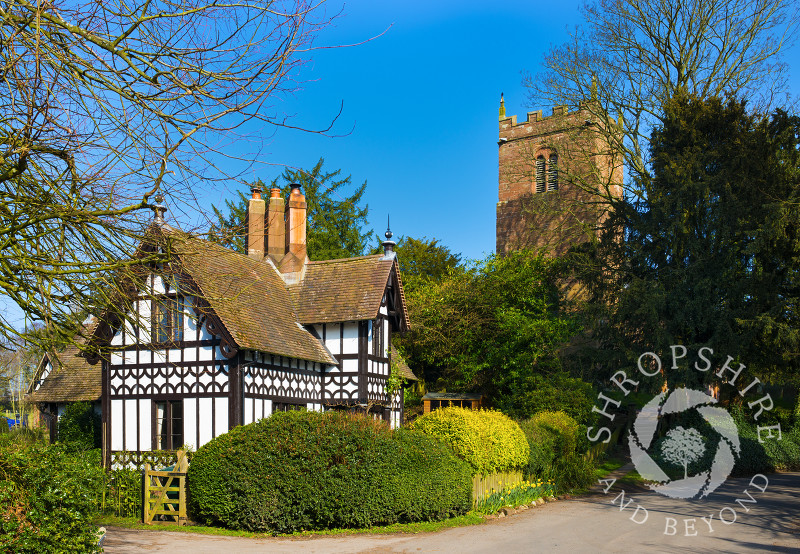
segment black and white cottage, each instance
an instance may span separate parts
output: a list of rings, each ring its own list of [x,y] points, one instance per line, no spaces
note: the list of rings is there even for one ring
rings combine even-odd
[[[69,402],[92,401],[101,414],[106,464],[114,452],[173,450],[185,444],[197,448],[235,426],[255,421],[276,412],[304,408],[311,410],[352,409],[366,411],[396,427],[403,421],[403,390],[388,395],[386,387],[392,368],[407,380],[415,377],[392,349],[392,334],[409,328],[402,283],[389,231],[384,254],[326,261],[309,261],[306,255],[306,201],[298,186],[293,185],[287,203],[276,188],[266,203],[257,187],[248,205],[246,256],[168,226],[163,217],[165,208],[160,206],[142,249],[169,249],[169,263],[143,272],[126,300],[131,317],[101,317],[91,323],[87,339],[98,346],[98,356],[89,356],[77,345],[43,356],[29,394],[54,432],[56,420]]]

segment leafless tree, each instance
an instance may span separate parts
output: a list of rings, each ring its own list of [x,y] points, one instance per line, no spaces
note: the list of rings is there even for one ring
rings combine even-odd
[[[749,98],[754,108],[765,110],[781,99],[786,100],[788,65],[781,60],[781,54],[794,36],[798,26],[798,4],[789,0],[599,0],[584,7],[585,24],[570,33],[567,42],[550,50],[543,58],[543,71],[525,77],[532,104],[576,106],[594,97],[598,101],[585,104],[592,110],[592,119],[600,123],[598,129],[616,132],[615,122],[621,117],[624,121],[624,142],[618,145],[624,152],[626,170],[633,179],[647,173],[647,138],[653,125],[660,121],[663,102],[680,89],[705,97],[730,93]]]
[[[0,4],[0,295],[23,310],[28,325],[42,325],[45,332],[27,338],[36,342],[70,339],[84,314],[79,308],[95,311],[112,296],[119,272],[140,261],[129,258],[150,215],[146,210],[157,193],[173,198],[171,206],[191,200],[194,187],[228,176],[226,169],[242,149],[234,147],[239,140],[254,149],[275,128],[292,124],[275,105],[282,95],[297,87],[299,68],[306,60],[316,33],[331,20],[318,0],[102,0],[5,0]],[[7,314],[0,314],[0,337],[17,341],[20,331]]]

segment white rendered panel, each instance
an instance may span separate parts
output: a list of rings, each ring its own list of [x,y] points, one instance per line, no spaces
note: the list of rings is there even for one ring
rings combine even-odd
[[[152,401],[149,399],[138,399],[139,409],[139,450],[150,450],[152,446]]]
[[[348,359],[346,360],[342,360],[341,365],[344,372],[358,372],[358,360],[352,359]]]
[[[272,401],[270,400],[265,400],[264,402],[263,409],[263,413],[262,418],[265,418],[272,414]]]
[[[196,349],[191,347],[189,348],[184,349],[183,355],[184,361],[189,362],[193,362],[197,361]]]
[[[205,346],[199,349],[199,360],[202,361],[214,360],[214,347]]]
[[[243,401],[244,414],[243,415],[243,424],[246,425],[254,421],[253,416],[254,403],[254,399],[250,398],[244,398]]]
[[[339,354],[341,349],[340,332],[340,324],[326,324],[325,340],[325,344],[333,354]]]
[[[344,354],[358,354],[358,323],[354,322],[349,322],[344,324],[343,341],[342,345]]]
[[[111,449],[117,451],[123,450],[123,439],[124,431],[122,426],[123,424],[123,400],[111,400]]]
[[[184,422],[184,426],[183,439],[186,444],[196,450],[199,445],[195,445],[197,434],[198,417],[197,410],[197,402],[195,398],[184,398],[183,406]]]
[[[125,430],[124,428],[125,438],[124,444],[125,450],[131,451],[138,450],[138,444],[137,421],[138,413],[137,409],[138,401],[134,399],[124,400],[125,420]]]
[[[216,414],[215,429],[214,437],[219,436],[225,433],[229,430],[228,421],[229,412],[228,411],[228,397],[219,397],[215,399]]]
[[[209,441],[213,438],[213,423],[212,398],[199,398],[199,405],[198,421],[199,431],[199,441],[198,448]]]

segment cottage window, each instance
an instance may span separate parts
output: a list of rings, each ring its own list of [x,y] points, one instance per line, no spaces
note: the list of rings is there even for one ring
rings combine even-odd
[[[184,318],[184,299],[180,296],[165,296],[155,300],[153,304],[153,325],[154,323],[153,335],[157,343],[179,342],[183,340]]]
[[[383,327],[381,319],[377,319],[372,322],[372,354],[377,357],[385,357],[385,351]]]
[[[175,450],[183,446],[183,405],[182,400],[153,401],[154,420],[155,420],[153,439],[153,450]]]

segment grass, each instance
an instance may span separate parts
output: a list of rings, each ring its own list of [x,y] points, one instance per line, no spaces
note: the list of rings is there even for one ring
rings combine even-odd
[[[304,536],[320,536],[362,534],[392,534],[399,533],[414,534],[434,532],[449,528],[481,524],[484,520],[482,516],[472,511],[465,515],[434,522],[420,522],[404,524],[396,524],[359,529],[337,529],[314,531],[308,531],[276,535],[235,530],[218,527],[195,525],[180,526],[167,523],[155,523],[151,525],[144,525],[139,518],[109,516],[105,515],[95,518],[94,524],[101,526],[111,526],[132,529],[152,530],[227,536],[234,536],[254,538],[263,538],[273,536],[291,537]]]
[[[595,469],[597,479],[603,479],[603,478],[624,466],[628,461],[621,457],[610,457]]]

